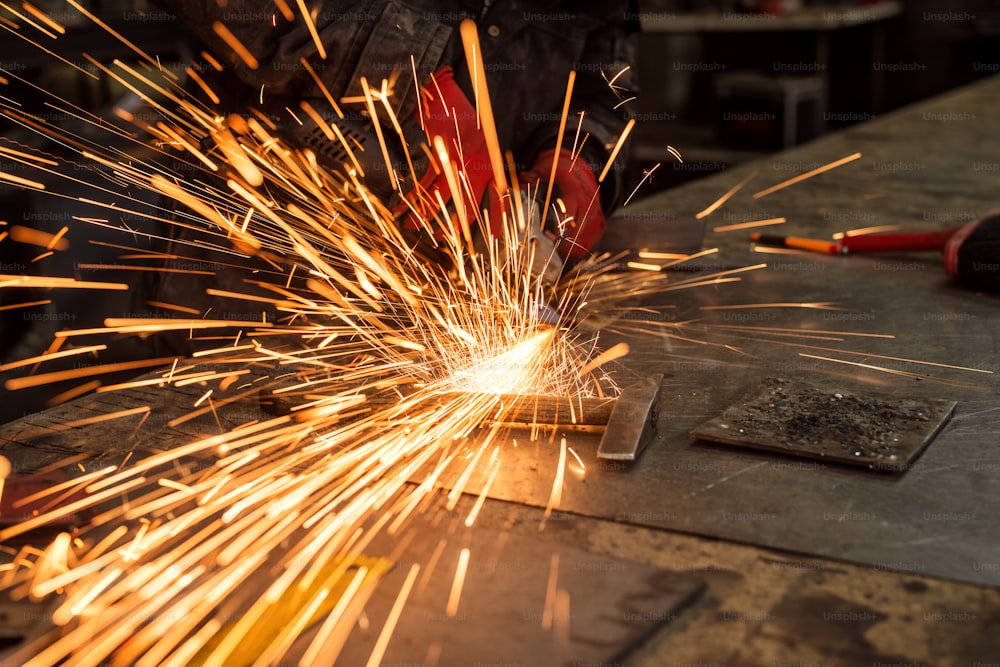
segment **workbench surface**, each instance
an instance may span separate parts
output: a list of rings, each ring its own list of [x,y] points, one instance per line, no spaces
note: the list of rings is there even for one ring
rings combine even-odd
[[[693,216],[756,171],[746,186],[706,219],[705,246],[720,250],[697,261],[705,273],[767,263],[768,267],[737,274],[742,280],[663,293],[650,301],[651,311],[608,328],[604,344],[627,340],[632,350],[619,369],[620,382],[655,372],[665,373],[656,437],[634,466],[594,462],[595,437],[578,436],[576,450],[590,465],[585,476],[568,476],[559,512],[539,532],[538,519],[549,495],[557,446],[524,446],[505,463],[477,525],[676,571],[706,582],[704,593],[618,661],[626,665],[983,665],[1000,661],[1000,361],[1000,299],[958,286],[945,272],[939,254],[843,256],[754,252],[744,230],[715,232],[714,227],[784,216],[788,222],[764,231],[825,239],[836,231],[895,224],[906,230],[927,230],[969,223],[998,207],[1000,78],[992,78],[807,144],[628,205],[623,228],[612,232],[607,244],[657,249],[669,230],[661,215]],[[955,414],[917,460],[900,474],[693,441],[688,432],[719,414],[770,375],[801,381],[835,392],[877,392],[899,398],[955,400]],[[140,390],[118,397],[87,397],[0,427],[0,450],[23,469],[108,442],[110,460],[131,448],[165,448],[216,427],[214,420],[194,421],[173,430],[154,417],[141,428],[117,422],[64,431],[51,430],[56,423],[125,407],[157,403],[168,413],[191,405],[201,391]],[[756,200],[752,193],[858,151],[861,159]],[[691,340],[637,331],[686,323],[682,329],[665,329]],[[813,338],[787,337],[778,328],[813,333]],[[696,275],[686,271],[670,274],[667,285]],[[881,366],[891,373],[830,359]],[[665,146],[663,170],[671,168]]]

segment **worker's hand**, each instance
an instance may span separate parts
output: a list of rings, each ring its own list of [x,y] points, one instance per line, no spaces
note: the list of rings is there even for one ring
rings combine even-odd
[[[528,266],[532,275],[551,285],[557,280],[563,264],[554,249],[554,236],[543,234],[540,225],[540,204],[525,207],[525,224],[517,224],[515,210],[509,197],[499,198],[484,136],[477,122],[475,109],[455,82],[451,68],[445,67],[435,73],[421,92],[420,106],[417,111],[431,147],[439,136],[443,140],[451,163],[461,164],[457,184],[463,196],[456,202],[446,173],[436,161],[439,156],[434,152],[434,160],[416,187],[404,197],[404,202],[396,212],[403,214],[406,228],[423,229],[438,236],[440,218],[445,215],[452,230],[459,231],[460,219],[457,207],[462,205],[474,239],[483,253],[483,242],[498,241],[494,257],[506,261],[515,261]],[[511,240],[519,252],[511,252]]]
[[[543,203],[554,160],[557,161],[552,198],[555,208],[551,206],[545,218],[544,232],[551,235],[555,242],[558,254],[565,259],[580,259],[586,256],[603,235],[606,222],[597,188],[597,179],[589,165],[580,160],[574,161],[570,150],[547,150],[539,154],[529,169],[519,177],[522,185],[527,184],[537,188],[537,200]]]
[[[416,186],[404,196],[404,201],[396,212],[402,214],[407,227],[426,230],[440,237],[440,218],[444,216],[457,229],[459,222],[457,206],[463,206],[465,216],[474,231],[481,216],[479,210],[486,196],[496,200],[496,188],[485,140],[481,130],[477,125],[476,111],[454,80],[451,67],[444,67],[436,72],[421,90],[418,108],[414,113],[424,128],[433,157],[427,171]],[[456,199],[434,148],[435,140],[438,136],[443,140],[450,162],[459,166],[457,185],[463,196]]]

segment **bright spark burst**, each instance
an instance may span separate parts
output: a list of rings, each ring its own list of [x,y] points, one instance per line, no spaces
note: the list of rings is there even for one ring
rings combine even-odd
[[[496,476],[507,437],[502,424],[510,396],[547,394],[578,396],[614,391],[598,367],[622,352],[592,359],[593,339],[538,321],[538,307],[552,292],[529,274],[530,261],[515,244],[492,243],[484,252],[473,249],[470,228],[484,223],[479,212],[459,210],[463,224],[454,226],[443,206],[420,221],[453,268],[427,263],[401,234],[392,211],[366,188],[350,164],[341,173],[321,169],[312,153],[286,145],[262,117],[222,116],[201,105],[171,79],[162,82],[121,61],[109,66],[92,61],[96,68],[158,110],[164,121],[144,124],[125,111],[119,113],[153,137],[154,157],[144,162],[85,136],[54,127],[5,102],[0,113],[107,168],[92,184],[74,177],[68,161],[22,147],[3,150],[6,157],[39,174],[38,180],[2,173],[3,180],[59,199],[66,186],[87,185],[93,194],[81,200],[116,214],[170,220],[165,208],[145,215],[133,189],[156,193],[187,207],[173,223],[198,233],[194,244],[219,252],[236,272],[255,258],[273,270],[250,274],[269,296],[209,289],[214,296],[262,304],[280,314],[276,321],[240,322],[196,312],[184,304],[161,304],[186,318],[107,318],[103,327],[62,331],[51,352],[4,368],[44,363],[103,349],[95,343],[57,351],[64,342],[118,334],[143,335],[175,330],[222,341],[191,359],[161,358],[33,374],[7,382],[10,390],[69,380],[86,381],[61,397],[147,385],[202,386],[189,414],[171,425],[214,411],[220,403],[255,398],[262,389],[297,399],[295,410],[74,479],[31,501],[49,501],[33,519],[0,530],[4,542],[71,513],[92,510],[97,515],[72,534],[63,532],[43,551],[27,547],[16,553],[0,584],[16,598],[62,594],[52,618],[61,631],[21,647],[11,658],[28,665],[124,663],[149,664],[226,663],[256,645],[260,662],[278,660],[316,616],[328,614],[306,656],[343,644],[386,567],[365,560],[365,548],[380,532],[401,533],[409,517],[431,502],[446,471],[458,473],[446,505],[453,509],[481,459]],[[614,293],[648,291],[663,275],[580,273],[566,277],[559,305],[569,313]],[[123,290],[129,285],[4,275],[2,286]],[[467,185],[450,147],[429,137],[457,202]],[[486,94],[476,99],[502,190],[509,188]],[[291,595],[298,609],[283,636],[271,635],[257,622]],[[50,251],[65,251],[76,236],[74,228],[52,235],[21,228],[11,232]],[[102,386],[99,378],[107,372],[169,366],[156,377]],[[387,105],[388,82],[345,104]],[[223,26],[213,27],[250,68],[257,62]],[[420,569],[414,565],[390,615],[397,619]],[[524,223],[519,200],[504,216],[511,238]],[[140,407],[73,423],[148,416],[149,408]],[[162,254],[133,252],[131,270],[150,270],[141,260],[166,260]],[[371,658],[376,664],[393,631],[387,620]],[[262,378],[255,367],[267,363],[286,370],[278,379]],[[457,572],[448,613],[460,605],[461,578]],[[271,583],[255,598],[245,586],[253,578]],[[549,513],[560,497],[564,464],[557,473]],[[50,104],[87,120],[90,116],[55,98]],[[350,155],[353,148],[333,126],[326,126]],[[486,496],[486,488],[467,519],[470,525]],[[233,603],[243,608],[238,621],[230,622]],[[377,133],[400,131],[396,119]],[[200,88],[217,100],[204,79],[195,79]],[[420,484],[409,483],[417,470],[425,471]]]
[[[494,243],[477,251],[470,237],[483,215],[459,208],[462,224],[454,225],[443,207],[433,206],[419,223],[453,268],[427,263],[401,233],[390,207],[366,189],[352,143],[307,104],[300,109],[345,149],[351,163],[338,173],[321,168],[314,154],[284,144],[265,115],[224,116],[202,105],[167,75],[165,82],[124,63],[107,66],[92,60],[95,70],[134,93],[163,116],[161,123],[143,123],[124,111],[118,114],[152,137],[153,158],[143,161],[94,139],[46,124],[7,101],[0,102],[0,114],[106,168],[91,184],[73,175],[74,162],[20,146],[0,146],[0,152],[38,178],[0,172],[0,179],[60,200],[70,186],[87,185],[92,195],[81,200],[106,210],[108,215],[170,221],[196,234],[192,244],[217,252],[227,270],[241,271],[268,296],[212,289],[217,297],[262,304],[280,317],[253,323],[213,317],[182,304],[155,304],[185,318],[107,319],[101,328],[62,331],[47,354],[4,365],[1,370],[101,352],[102,344],[70,345],[79,338],[176,330],[218,341],[189,359],[165,358],[33,374],[7,385],[8,390],[67,380],[85,381],[60,397],[146,386],[202,386],[188,414],[167,424],[174,427],[235,400],[255,400],[261,391],[294,398],[294,411],[189,442],[181,447],[87,473],[21,502],[45,501],[36,517],[0,531],[4,541],[89,508],[97,515],[72,534],[61,532],[46,548],[23,547],[0,574],[0,587],[17,598],[61,595],[53,619],[61,630],[23,647],[10,658],[28,664],[222,664],[251,655],[262,663],[279,661],[305,627],[320,625],[304,656],[334,661],[386,569],[386,563],[366,557],[366,548],[379,533],[402,534],[409,518],[432,503],[446,474],[458,478],[443,500],[453,510],[477,467],[487,466],[490,478],[466,519],[472,525],[500,466],[509,435],[502,426],[511,395],[602,396],[613,389],[599,367],[627,352],[623,346],[597,351],[594,338],[570,327],[597,312],[612,319],[626,309],[619,298],[728,282],[758,265],[668,283],[663,270],[693,258],[646,253],[667,264],[632,263],[642,271],[615,274],[609,267],[617,257],[598,257],[562,278],[555,293],[530,276],[530,260],[513,244]],[[478,109],[501,192],[510,187],[492,121],[480,51],[465,28]],[[409,594],[423,588],[443,545],[424,568],[412,565],[368,662],[378,664]],[[543,624],[568,641],[569,597],[558,585],[558,556],[553,556]],[[3,275],[0,287],[125,290],[130,285],[60,278]],[[429,152],[448,177],[453,201],[462,201],[467,182],[448,145],[428,137]],[[48,234],[21,227],[2,232],[51,252],[65,251],[77,236],[75,227]],[[365,86],[364,97],[337,100],[323,90],[329,105],[388,111],[392,82]],[[56,98],[50,105],[144,149],[146,142]],[[155,377],[106,386],[99,376],[127,368],[170,367]],[[186,207],[176,220],[165,207],[146,214],[133,190],[157,193]],[[585,468],[564,438],[545,517],[559,506],[568,452]],[[292,600],[296,609],[282,635],[267,625],[268,612]],[[448,614],[458,613],[469,551],[464,550],[448,602]],[[700,323],[658,324],[654,333],[705,344],[687,335]],[[538,304],[549,299],[568,319],[556,328],[538,320]],[[128,417],[149,417],[147,407],[74,421],[69,427]],[[260,65],[224,27],[214,29],[250,68]],[[512,238],[525,222],[518,197],[504,217]],[[132,252],[133,271],[149,270],[142,262],[185,258]],[[794,333],[776,328],[717,327],[779,338]],[[29,41],[41,25],[26,20],[23,30],[4,24],[9,33]],[[383,152],[385,134],[401,132],[395,118],[376,127]],[[748,178],[698,215],[706,218],[746,184]],[[61,27],[31,5],[24,9],[56,33]],[[219,98],[191,69],[187,73],[210,99]],[[560,134],[564,133],[573,83],[570,76]],[[768,304],[773,307],[827,308],[831,304]],[[253,579],[270,582],[265,591],[249,594]],[[634,125],[630,122],[612,151],[616,156]],[[299,13],[316,36],[304,3],[296,2]],[[276,5],[287,21],[295,14],[283,0]],[[75,221],[112,228],[110,220],[88,219]],[[790,180],[756,194],[758,198],[791,184]],[[154,73],[156,61],[133,46]],[[0,457],[0,485],[10,472]],[[44,92],[9,71],[8,78]],[[274,378],[260,376],[264,366],[276,369]],[[267,268],[248,271],[252,258]]]

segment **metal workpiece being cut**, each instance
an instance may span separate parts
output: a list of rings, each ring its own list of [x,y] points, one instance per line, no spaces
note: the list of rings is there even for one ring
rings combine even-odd
[[[547,395],[496,395],[489,398],[503,407],[502,416],[484,423],[501,423],[515,427],[556,427],[565,430],[603,431],[597,455],[599,459],[622,461],[635,461],[652,438],[658,422],[658,405],[663,375],[656,374],[624,387],[617,398],[551,396]],[[310,405],[304,397],[267,391],[259,395],[260,406],[268,413],[276,415],[292,414]],[[392,406],[398,397],[376,395],[367,397],[358,415]],[[469,393],[453,392],[439,395],[430,400],[438,404],[470,399]]]

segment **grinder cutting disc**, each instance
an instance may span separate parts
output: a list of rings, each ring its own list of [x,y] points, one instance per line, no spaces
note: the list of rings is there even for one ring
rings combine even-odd
[[[691,433],[692,437],[722,443],[868,467],[880,471],[901,472],[920,454],[949,419],[956,404],[953,400],[911,399],[817,388],[790,380],[768,377],[763,380],[757,390],[725,410],[722,415],[701,425]]]

